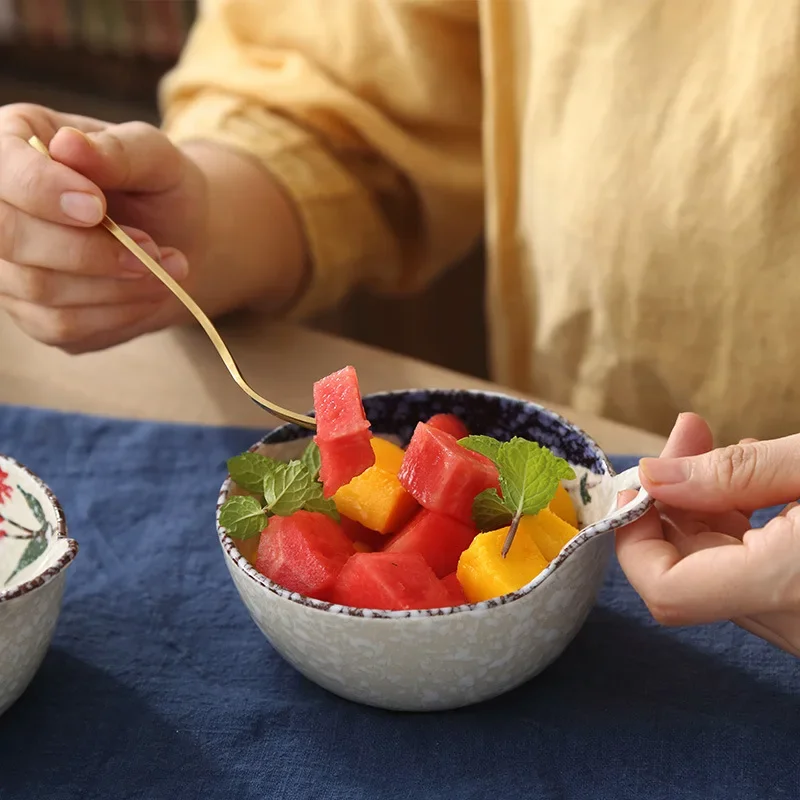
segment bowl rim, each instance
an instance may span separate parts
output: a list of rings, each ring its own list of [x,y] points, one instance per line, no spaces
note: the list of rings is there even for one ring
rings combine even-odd
[[[37,475],[23,464],[13,457],[0,453],[0,460],[6,462],[27,475],[44,495],[53,508],[56,521],[56,535],[52,541],[63,540],[67,542],[67,550],[52,566],[25,582],[0,591],[0,603],[16,599],[42,587],[54,580],[73,560],[76,556],[79,548],[77,541],[69,538],[66,520],[62,506],[49,486]]]
[[[225,555],[241,573],[269,592],[293,603],[314,610],[352,618],[375,619],[426,619],[449,616],[456,613],[481,612],[519,600],[531,593],[556,571],[571,553],[591,538],[597,537],[589,525],[565,547],[548,566],[527,584],[519,589],[499,597],[483,601],[442,608],[399,610],[367,609],[341,605],[308,597],[297,592],[291,592],[260,573],[239,551],[234,539],[227,534],[219,523],[220,510],[227,497],[233,482],[229,473],[222,484],[218,495],[215,517],[217,534]],[[537,413],[543,413],[569,428],[582,437],[597,455],[608,477],[612,478],[617,474],[607,455],[594,439],[581,428],[558,412],[532,400],[516,397],[499,391],[475,389],[435,388],[428,387],[381,391],[364,395],[363,400],[375,399],[415,393],[465,394],[515,402]],[[272,428],[246,451],[254,452],[279,430],[296,429],[302,434],[303,430],[291,422]],[[296,438],[311,438],[311,433]]]

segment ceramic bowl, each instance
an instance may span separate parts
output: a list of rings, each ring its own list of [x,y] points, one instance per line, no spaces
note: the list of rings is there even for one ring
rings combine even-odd
[[[601,587],[613,546],[613,528],[639,517],[652,503],[644,491],[613,521],[604,520],[621,488],[638,488],[636,469],[616,476],[606,456],[589,436],[554,412],[533,403],[498,394],[477,391],[409,390],[364,396],[364,406],[374,433],[407,445],[416,424],[444,411],[458,414],[470,431],[506,440],[515,435],[539,442],[572,464],[577,478],[567,484],[583,529],[533,581],[516,592],[492,600],[446,609],[399,611],[364,610],[334,605],[287,591],[256,571],[246,556],[219,525],[219,509],[233,488],[229,476],[222,485],[217,507],[217,529],[227,568],[250,615],[275,649],[300,672],[319,685],[347,699],[390,710],[427,711],[450,709],[476,703],[513,689],[542,671],[562,653],[581,627]],[[275,429],[250,449],[282,460],[300,456],[310,433],[290,424]]]
[[[55,496],[39,478],[13,459],[0,454],[0,714],[7,710],[23,693],[36,673],[50,644],[59,614],[66,576],[66,568],[76,556],[79,545],[68,537],[64,514]]]

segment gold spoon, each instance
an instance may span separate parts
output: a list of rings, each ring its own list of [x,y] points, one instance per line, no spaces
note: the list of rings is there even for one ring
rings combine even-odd
[[[216,349],[234,381],[255,403],[279,419],[312,430],[317,430],[314,418],[285,409],[271,402],[253,390],[244,379],[235,360],[211,321],[198,305],[170,275],[109,217],[105,216],[101,224],[108,231],[125,247],[143,263],[183,304],[192,314],[200,324]],[[29,143],[44,156],[50,157],[48,149],[38,137],[34,136],[29,139]]]

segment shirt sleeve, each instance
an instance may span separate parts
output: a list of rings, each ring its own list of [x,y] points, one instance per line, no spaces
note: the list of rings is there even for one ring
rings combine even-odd
[[[234,147],[260,160],[295,202],[305,229],[313,266],[310,285],[290,315],[297,319],[336,304],[351,289],[362,284],[378,291],[403,293],[417,290],[468,251],[480,234],[483,222],[483,180],[481,150],[482,98],[477,0],[204,0],[180,62],[162,81],[160,96],[165,129],[175,142],[203,139]]]

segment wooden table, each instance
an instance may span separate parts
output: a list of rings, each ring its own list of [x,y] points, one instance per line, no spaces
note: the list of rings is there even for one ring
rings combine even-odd
[[[32,341],[15,328],[4,315],[0,315],[0,403],[20,404],[120,417],[206,424],[268,427],[274,420],[252,403],[231,380],[215,351],[199,328],[172,330],[148,336],[107,351],[74,357]],[[220,329],[248,381],[259,391],[284,406],[301,411],[310,409],[312,381],[350,363],[357,369],[363,393],[400,388],[499,388],[477,379],[366,346],[297,327],[269,324],[255,316],[224,324]],[[565,416],[592,434],[607,452],[656,455],[663,445],[662,437],[559,407]]]

